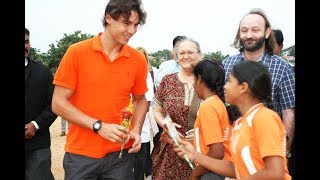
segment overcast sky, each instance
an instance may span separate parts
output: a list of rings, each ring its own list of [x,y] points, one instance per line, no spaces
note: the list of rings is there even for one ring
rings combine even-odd
[[[171,50],[173,38],[178,35],[185,35],[199,41],[203,53],[220,51],[225,55],[233,55],[239,51],[229,46],[233,43],[239,23],[243,16],[253,8],[260,8],[264,10],[268,17],[273,28],[278,28],[282,30],[284,35],[284,48],[288,47],[295,44],[295,0],[224,0],[220,1],[216,0],[142,0],[144,8],[147,13],[147,17],[146,24],[139,28],[138,32],[132,37],[128,44],[134,47],[139,46],[145,47],[149,53],[165,49]],[[108,0],[25,0],[25,25],[30,31],[30,35],[31,47],[39,49],[42,52],[47,52],[51,43],[56,44],[65,34],[72,34],[77,30],[81,30],[81,32],[94,35],[104,30],[101,21]]]

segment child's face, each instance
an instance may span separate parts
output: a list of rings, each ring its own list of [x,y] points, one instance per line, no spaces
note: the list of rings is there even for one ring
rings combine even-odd
[[[225,99],[226,103],[232,104],[236,104],[234,103],[237,102],[237,98],[239,97],[240,93],[240,86],[238,81],[230,72],[228,80],[224,86]]]

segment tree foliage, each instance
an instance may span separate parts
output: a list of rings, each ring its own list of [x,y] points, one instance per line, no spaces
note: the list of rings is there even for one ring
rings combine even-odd
[[[158,51],[153,53],[149,53],[150,59],[150,64],[155,67],[158,68],[159,68],[159,66],[162,62],[170,59],[171,51],[166,49],[161,50],[163,51]],[[204,59],[209,59],[207,60],[213,59],[221,62],[224,59],[230,56],[228,55],[224,55],[220,52],[222,51],[216,51],[218,52],[214,52],[204,53],[203,58]]]
[[[295,56],[295,46],[293,46],[290,51],[289,50],[288,56]]]
[[[203,59],[212,60],[216,60],[221,62],[222,60],[230,56],[228,55],[224,55],[220,52],[222,51],[216,51],[218,52],[214,52],[204,53],[203,58]]]
[[[41,53],[39,49],[33,48],[31,46],[30,50],[29,57],[30,58],[35,61],[38,62],[42,63],[43,64],[47,65],[44,60],[45,58],[46,60],[46,56],[45,53]]]
[[[89,38],[93,37],[94,35],[83,33],[82,34],[80,30],[78,30],[73,33],[74,34],[64,34],[64,37],[58,41],[56,47],[53,43],[49,45],[51,47],[50,48],[46,54],[44,54],[44,58],[43,60],[45,64],[49,66],[52,72],[55,73],[56,70],[63,56],[67,50],[70,45]]]
[[[70,45],[89,38],[93,37],[94,35],[83,33],[82,34],[80,30],[76,30],[73,34],[64,34],[63,39],[62,37],[59,41],[58,40],[56,45],[52,43],[52,44],[49,45],[50,49],[45,53],[41,53],[39,49],[31,48],[30,55],[31,58],[35,60],[40,61],[44,64],[50,67],[51,70],[54,74],[63,56],[67,50]],[[155,52],[148,53],[151,66],[158,68],[160,64],[164,61],[169,60],[171,57],[171,51],[167,49],[163,49],[163,50]],[[206,53],[203,55],[203,59],[214,59],[220,61],[230,56],[228,55],[223,55],[220,50],[216,52],[212,52]],[[294,53],[294,48],[293,51]]]
[[[159,68],[159,66],[162,62],[170,59],[171,51],[166,49],[163,49],[163,50],[152,53],[149,53],[150,59],[149,57],[150,65],[154,67]]]
[[[40,59],[40,55],[41,53],[39,49],[33,48],[31,46],[29,56],[32,60],[39,60]]]

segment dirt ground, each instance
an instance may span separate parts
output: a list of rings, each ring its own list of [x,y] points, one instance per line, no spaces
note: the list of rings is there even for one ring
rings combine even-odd
[[[59,116],[50,127],[51,138],[51,142],[52,162],[52,172],[55,178],[55,180],[63,180],[64,178],[64,171],[62,163],[64,154],[64,148],[66,136],[64,136],[60,137],[61,129],[61,119]]]
[[[54,122],[50,127],[51,138],[51,142],[52,162],[52,167],[51,167],[53,175],[54,175],[55,179],[56,180],[64,180],[64,176],[63,161],[65,140],[66,140],[66,136],[64,136],[60,137],[61,129],[61,119],[62,118],[58,117],[57,118]],[[152,140],[151,142],[151,151],[153,147],[153,145]]]

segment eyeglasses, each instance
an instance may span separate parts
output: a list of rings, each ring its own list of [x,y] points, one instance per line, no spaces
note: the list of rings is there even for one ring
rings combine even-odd
[[[183,57],[187,54],[189,57],[194,55],[195,54],[199,52],[186,51],[188,52],[180,51],[182,52],[178,52],[178,56]]]

